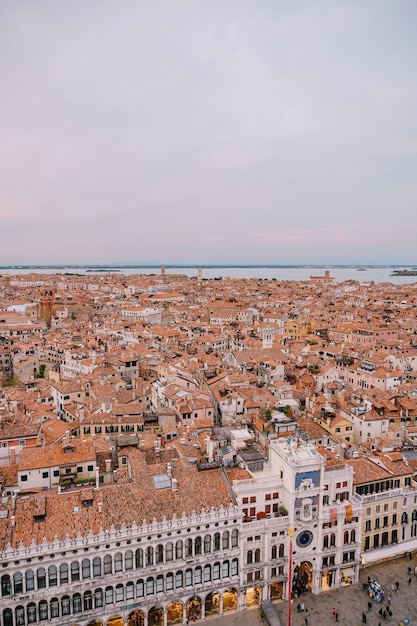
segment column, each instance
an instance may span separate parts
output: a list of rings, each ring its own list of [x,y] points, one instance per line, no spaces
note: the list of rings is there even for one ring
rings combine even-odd
[[[238,609],[239,611],[242,610],[246,608],[246,594],[245,590],[241,591],[238,591]]]

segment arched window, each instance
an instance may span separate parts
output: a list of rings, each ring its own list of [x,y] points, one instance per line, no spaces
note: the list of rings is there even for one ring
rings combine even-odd
[[[114,559],[114,570],[115,572],[119,572],[123,571],[123,558],[121,553],[119,552],[115,554]]]
[[[231,547],[238,547],[238,531],[237,529],[233,529],[231,535]]]
[[[349,543],[349,531],[344,531],[344,541],[343,539],[344,545],[345,545]]]
[[[68,583],[69,579],[68,565],[65,563],[60,565],[59,571],[60,579],[60,585],[62,585]]]
[[[57,568],[55,565],[51,565],[48,569],[48,583],[49,587],[57,586],[58,582],[57,577]]]
[[[165,551],[165,557],[167,562],[172,561],[173,561],[173,544],[174,543],[170,542],[166,544]]]
[[[38,589],[42,589],[46,588],[46,572],[44,568],[42,567],[43,568],[38,568],[37,573],[37,587]]]
[[[27,570],[25,574],[25,580],[26,592],[34,590],[34,574],[32,570]],[[34,604],[35,608],[35,614],[36,612],[36,607]]]
[[[146,549],[146,566],[153,565],[154,559],[153,548],[152,546],[148,546]]]
[[[194,575],[194,583],[197,584],[201,584],[202,580],[202,568],[199,566],[195,568]]]
[[[27,607],[27,619],[28,623],[36,623],[37,619],[37,616],[36,607],[35,603],[29,603]]]
[[[93,601],[92,592],[90,591],[86,591],[83,596],[83,610],[86,611],[91,610],[93,607]]]
[[[173,573],[168,573],[166,576],[166,584],[165,582],[166,587],[166,591],[172,590],[174,585],[174,578]]]
[[[64,596],[61,600],[61,614],[62,616],[69,615],[70,613],[70,597],[68,596]]]
[[[125,570],[128,571],[133,569],[133,552],[130,550],[128,550],[125,554]]]
[[[206,554],[211,552],[211,537],[210,535],[206,535],[204,538],[204,553]]]
[[[94,606],[95,608],[99,608],[103,607],[103,592],[101,588],[94,590]]]
[[[11,595],[11,583],[10,576],[8,575],[3,575],[1,578],[1,590],[2,596],[6,596]]]
[[[283,558],[284,556],[285,547],[284,544],[280,544],[279,549],[279,558]]]
[[[329,546],[329,537],[328,535],[324,535],[323,538],[323,549],[327,549]]]
[[[351,543],[355,543],[356,541],[356,533],[355,529],[352,529],[350,535],[350,539]]]
[[[191,569],[187,569],[185,572],[185,586],[192,586],[193,582],[193,573]]]
[[[271,550],[271,559],[276,559],[277,557],[277,547],[278,546],[274,545]]]
[[[114,596],[113,587],[109,586],[105,588],[105,604],[113,604],[114,600]]]
[[[183,558],[183,542],[180,540],[179,539],[176,543],[175,548],[175,559],[178,560]]]
[[[203,554],[202,553],[202,540],[201,536],[197,536],[195,539],[194,544],[194,552],[195,556]]]
[[[105,555],[103,561],[104,574],[111,574],[112,572],[112,559],[111,555]]]
[[[115,594],[115,599],[116,603],[121,602],[124,600],[124,589],[123,584],[118,584],[116,585]]]
[[[90,560],[88,559],[83,559],[82,564],[82,580],[87,579],[91,577],[90,562]]]
[[[74,560],[71,564],[71,582],[78,581],[80,580],[80,567],[78,562]]]
[[[227,560],[223,562],[222,567],[222,578],[226,578],[229,577],[230,573],[229,560],[228,562]]]
[[[81,594],[79,593],[75,593],[72,600],[73,608],[73,613],[81,612],[82,608],[81,598]]]
[[[164,553],[164,548],[162,544],[158,544],[156,548],[156,563],[163,563]]]
[[[247,556],[246,563],[248,564],[252,564],[253,562],[253,554],[252,550],[250,550],[247,552]]]
[[[126,600],[130,600],[134,599],[134,585],[132,581],[129,581],[126,585]]]
[[[417,521],[417,510],[413,510],[412,515],[412,522],[413,522]]]
[[[261,552],[259,548],[258,547],[255,551],[255,563],[259,563],[260,562]]]
[[[7,608],[3,610],[3,626],[13,626],[13,614],[11,609]]]
[[[231,567],[231,576],[239,575],[238,574],[239,572],[238,559],[236,558],[232,560]]]
[[[21,572],[16,572],[13,577],[14,593],[17,594],[23,593],[23,577]]]
[[[158,575],[156,579],[156,593],[162,593],[164,590],[164,579],[163,575]]]
[[[152,577],[148,577],[146,581],[146,594],[147,596],[155,594],[154,593],[154,580]]]
[[[229,531],[225,531],[223,534],[222,539],[222,549],[225,550],[229,549],[230,543],[230,535]]]
[[[401,524],[407,524],[408,522],[408,516],[407,512],[403,512],[402,515],[401,520]]]
[[[332,533],[330,537],[330,546],[333,547],[334,547],[336,542],[336,538],[334,533]]]
[[[53,598],[50,602],[50,615],[51,619],[57,617],[59,617],[59,602],[57,598]]]
[[[185,557],[192,557],[192,552],[193,542],[191,538],[187,538],[185,542]]]
[[[39,602],[38,610],[39,612],[39,621],[43,621],[48,619],[48,605],[45,599]]]
[[[221,542],[220,541],[220,533],[218,532],[217,531],[214,535],[214,540],[213,547],[214,551],[219,551],[220,549]]]
[[[203,569],[204,575],[203,573],[204,578],[204,582],[207,582],[211,580],[211,568],[208,564],[204,566],[204,571]]]
[[[179,571],[175,573],[175,587],[176,589],[184,587],[183,586],[183,575],[182,571]]]
[[[213,580],[219,580],[220,578],[220,564],[219,562],[215,562],[213,566]]]
[[[25,622],[25,614],[24,607],[22,606],[18,606],[15,610],[15,618],[16,626],[24,626]]]
[[[143,579],[139,579],[136,583],[136,596],[139,597],[144,597],[144,583]]]
[[[138,548],[135,552],[135,568],[138,569],[142,568],[143,566],[143,550],[140,548]]]
[[[99,557],[95,557],[93,560],[93,577],[101,577],[102,573],[102,569],[101,558]]]

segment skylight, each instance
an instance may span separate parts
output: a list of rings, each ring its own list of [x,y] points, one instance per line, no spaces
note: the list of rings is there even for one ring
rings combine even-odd
[[[169,474],[164,473],[166,474],[154,475],[153,477],[155,488],[158,489],[168,488],[171,487],[171,481],[168,475]]]

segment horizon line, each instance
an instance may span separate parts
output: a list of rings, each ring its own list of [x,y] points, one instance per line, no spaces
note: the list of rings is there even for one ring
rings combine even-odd
[[[235,263],[220,263],[216,264],[208,263],[163,263],[159,264],[155,263],[140,263],[114,264],[92,263],[74,264],[70,263],[32,264],[22,264],[0,265],[0,270],[9,269],[83,269],[87,268],[96,269],[138,269],[142,268],[147,269],[176,268],[246,268],[295,268],[376,268],[417,267],[417,261],[416,264],[393,264],[367,263],[317,264],[319,263],[307,264],[303,263],[297,264],[282,264],[260,263],[253,264]]]

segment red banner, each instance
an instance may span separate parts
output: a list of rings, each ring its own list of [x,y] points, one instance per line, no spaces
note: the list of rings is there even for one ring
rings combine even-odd
[[[330,511],[330,524],[331,526],[336,525],[337,521],[337,509],[335,508],[331,508]]]
[[[347,504],[345,507],[346,515],[346,522],[351,522],[352,516],[352,508],[351,504]]]

